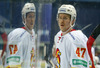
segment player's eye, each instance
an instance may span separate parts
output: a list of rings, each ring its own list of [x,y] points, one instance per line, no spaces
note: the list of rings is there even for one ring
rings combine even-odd
[[[67,17],[59,17],[60,20],[67,20],[69,18]]]
[[[29,16],[29,18],[35,18],[35,16]]]

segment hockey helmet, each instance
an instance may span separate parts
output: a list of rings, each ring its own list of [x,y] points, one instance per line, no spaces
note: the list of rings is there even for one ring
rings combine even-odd
[[[58,20],[58,15],[61,13],[63,13],[71,15],[71,22],[74,18],[76,21],[76,10],[73,5],[67,5],[63,4],[58,10],[57,17]],[[74,24],[75,24],[75,23],[74,22]]]
[[[34,3],[26,3],[23,8],[22,11],[22,17],[23,15],[25,19],[26,18],[26,14],[29,12],[36,12],[35,6]]]

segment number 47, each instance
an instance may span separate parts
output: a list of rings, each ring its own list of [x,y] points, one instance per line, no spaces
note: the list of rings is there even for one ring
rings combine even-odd
[[[84,55],[86,51],[86,48],[82,48],[78,47],[76,50],[76,53],[78,57],[80,57],[84,58]],[[83,51],[82,54],[81,56],[81,51]]]
[[[18,50],[17,45],[9,45],[10,54],[15,54]]]

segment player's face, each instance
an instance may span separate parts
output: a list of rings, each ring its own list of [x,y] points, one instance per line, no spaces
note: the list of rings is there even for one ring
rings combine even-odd
[[[63,32],[67,31],[70,27],[71,16],[67,14],[62,13],[60,14],[59,14],[58,18],[58,22],[60,30]]]
[[[35,22],[35,13],[31,12],[27,14],[26,19],[26,25],[28,28],[28,29],[32,30],[34,26]]]

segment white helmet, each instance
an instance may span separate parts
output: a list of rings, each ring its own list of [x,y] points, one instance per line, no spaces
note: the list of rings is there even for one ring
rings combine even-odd
[[[26,3],[23,8],[22,11],[22,17],[23,15],[25,19],[26,18],[26,14],[29,12],[36,12],[35,6],[34,3]]]
[[[74,18],[76,21],[76,8],[75,10],[74,6],[70,5],[66,5],[64,4],[58,9],[57,18],[58,20],[58,15],[59,13],[63,13],[71,15],[71,23]],[[74,22],[74,24],[75,24],[75,23]]]

